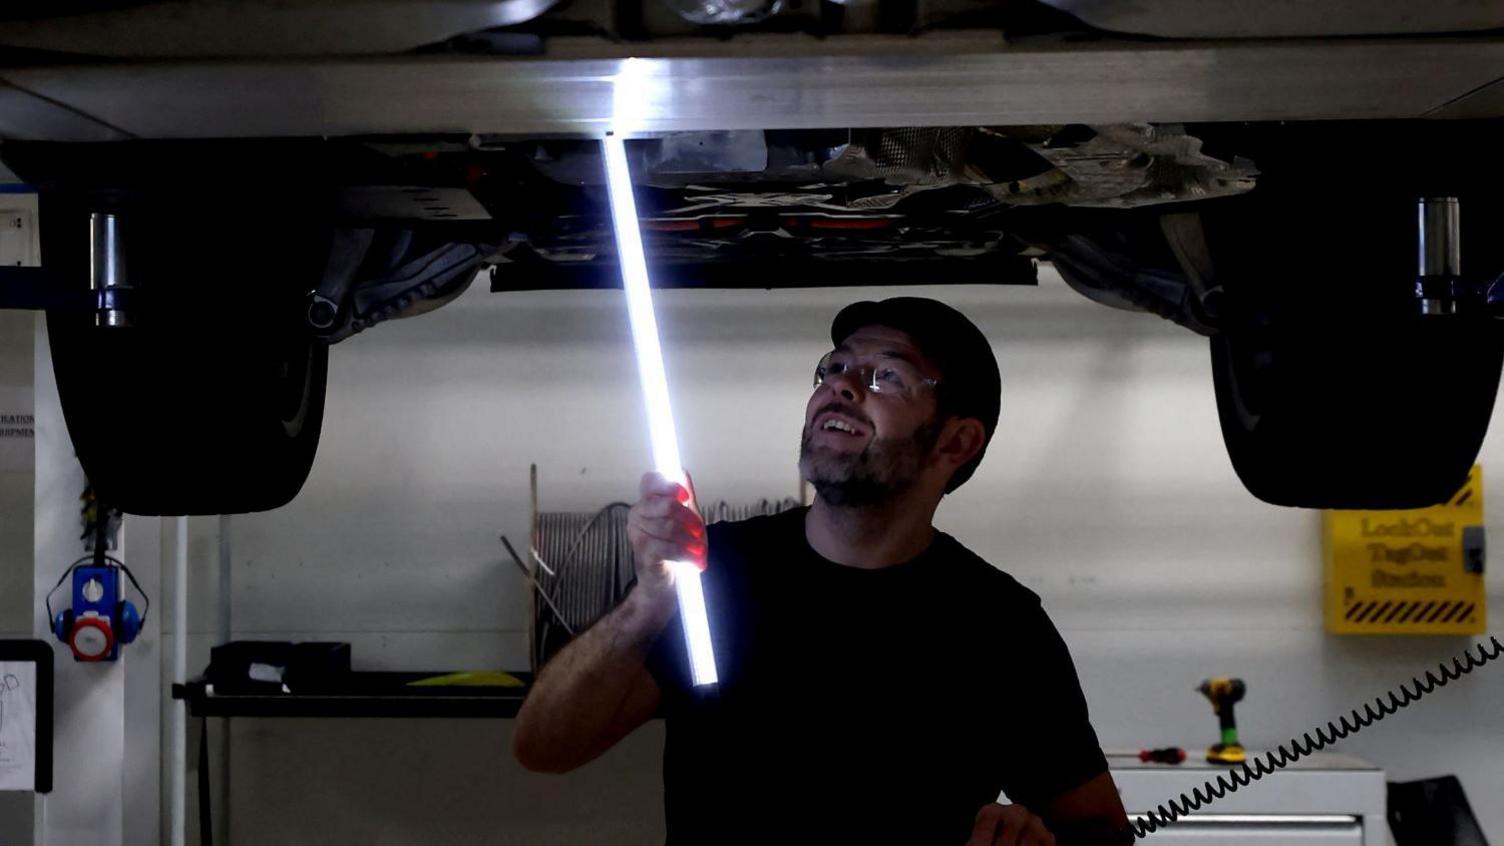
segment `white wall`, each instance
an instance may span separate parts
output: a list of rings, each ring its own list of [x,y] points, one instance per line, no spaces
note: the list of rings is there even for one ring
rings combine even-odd
[[[33,449],[34,438],[3,433],[0,437],[0,638],[32,637],[31,588]],[[9,415],[33,416],[32,375],[33,313],[0,310],[0,418]],[[35,427],[0,424],[0,429],[13,430]]]
[[[32,583],[33,512],[33,438],[0,436],[0,639],[21,639],[33,637]],[[32,381],[33,313],[0,310],[0,415],[33,415]],[[0,844],[29,843],[33,832],[33,804],[32,795],[0,791]],[[25,428],[0,424],[0,428]]]
[[[0,433],[0,639],[28,639],[34,637],[35,614],[33,604],[33,535],[34,436],[19,434],[17,430],[35,429],[35,423],[4,423],[4,416],[33,417],[33,343],[36,314],[24,311],[0,311],[0,429],[8,430]],[[0,844],[30,843],[34,835],[37,804],[32,793],[0,792]],[[30,211],[35,221],[36,203],[33,194],[0,193],[0,207]],[[19,180],[0,165],[0,189],[10,189]],[[30,253],[34,258],[40,250],[34,234]]]
[[[1192,687],[1208,674],[1240,674],[1251,690],[1239,714],[1245,742],[1255,747],[1285,740],[1465,646],[1465,639],[1341,639],[1322,632],[1319,517],[1257,503],[1236,480],[1221,445],[1204,340],[1152,317],[1115,312],[1079,299],[1045,269],[1041,288],[939,288],[932,293],[962,308],[992,337],[1005,375],[1003,420],[979,474],[941,507],[940,526],[1042,594],[1074,651],[1103,743],[1113,748],[1176,743],[1197,749],[1216,739],[1215,717]],[[584,510],[633,495],[649,458],[625,321],[618,299],[608,292],[492,294],[478,288],[437,314],[378,327],[333,349],[324,445],[306,491],[284,510],[235,520],[233,611],[236,637],[349,639],[358,669],[525,668],[525,593],[495,539],[502,530],[517,542],[527,534],[527,465],[538,462],[545,510]],[[507,722],[346,722],[239,720],[234,730],[232,826],[235,843],[572,842],[661,843],[656,724],[582,773],[565,778],[525,775],[509,760]],[[847,301],[900,291],[661,292],[658,301],[686,459],[705,499],[751,499],[795,493],[797,438],[813,362],[825,348],[831,315]],[[1504,811],[1486,797],[1504,795],[1503,670],[1469,680],[1343,747],[1404,778],[1459,773],[1493,839],[1504,839]],[[1504,439],[1496,434],[1485,448],[1484,464],[1504,468]],[[1504,584],[1495,565],[1489,585],[1497,614]],[[1504,516],[1502,493],[1489,498],[1490,523]]]
[[[54,788],[36,813],[37,842],[55,846],[147,846],[161,841],[159,747],[163,692],[159,647],[161,636],[158,605],[145,616],[141,634],[112,662],[76,662],[66,646],[50,637],[43,599],[72,561],[85,554],[81,538],[80,497],[87,484],[66,429],[52,367],[45,322],[38,318],[33,345],[33,398],[36,417],[31,608],[39,623],[32,630],[52,644],[54,656]],[[115,554],[132,570],[141,588],[154,599],[161,594],[156,518],[126,517]],[[54,611],[70,602],[69,583],[65,581],[53,597]],[[147,608],[132,586],[127,594],[144,612]]]

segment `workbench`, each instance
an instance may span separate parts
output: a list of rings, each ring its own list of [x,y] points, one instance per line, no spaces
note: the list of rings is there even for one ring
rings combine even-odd
[[[1194,814],[1152,835],[1152,842],[1238,846],[1384,846],[1388,843],[1385,772],[1357,758],[1320,752],[1211,804],[1205,813]],[[514,718],[529,687],[411,687],[408,683],[443,673],[354,672],[343,675],[338,686],[314,692],[219,693],[202,676],[172,688],[172,697],[185,699],[190,715],[200,718]],[[1210,765],[1196,758],[1179,765],[1141,763],[1136,757],[1108,756],[1111,772],[1131,817],[1137,817],[1227,771],[1226,765]],[[200,830],[207,833],[211,817],[207,760],[200,757]],[[530,686],[531,673],[512,673]]]
[[[530,672],[510,672],[525,684],[521,687],[464,686],[458,685],[414,687],[410,683],[449,674],[445,671],[429,672],[351,672],[339,674],[338,682],[313,690],[294,692],[226,692],[218,690],[202,676],[172,687],[172,698],[185,700],[191,717],[310,717],[339,718],[514,718],[533,680]]]
[[[415,687],[410,683],[450,674],[446,671],[429,672],[349,672],[339,674],[337,682],[294,693],[289,691],[228,692],[217,690],[203,675],[171,687],[171,697],[184,700],[189,715],[200,719],[200,750],[198,764],[198,789],[200,844],[212,846],[213,817],[208,761],[207,718],[515,718],[534,676],[525,672],[510,673],[524,683],[522,687],[448,685]]]

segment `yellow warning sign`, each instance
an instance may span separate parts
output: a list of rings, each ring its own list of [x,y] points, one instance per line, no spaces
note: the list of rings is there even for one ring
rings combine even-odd
[[[1324,515],[1325,566],[1325,615],[1327,631],[1342,634],[1483,634],[1486,630],[1484,575],[1485,559],[1482,468],[1475,465],[1462,489],[1445,504],[1421,509],[1394,511],[1327,511]]]

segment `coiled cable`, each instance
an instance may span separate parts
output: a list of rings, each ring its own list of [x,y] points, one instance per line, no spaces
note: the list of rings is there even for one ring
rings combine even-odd
[[[1430,671],[1377,697],[1370,703],[1309,732],[1230,770],[1189,793],[1185,793],[1130,823],[1135,840],[1140,839],[1227,795],[1357,732],[1418,701],[1435,690],[1461,678],[1504,654],[1504,646],[1497,637],[1490,637],[1489,643],[1479,643],[1447,662],[1440,663],[1435,671]]]

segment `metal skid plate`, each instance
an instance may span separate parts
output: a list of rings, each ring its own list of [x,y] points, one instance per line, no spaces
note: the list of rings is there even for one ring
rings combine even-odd
[[[341,211],[355,218],[365,220],[487,220],[491,217],[466,189],[412,185],[378,185],[374,186],[351,186],[342,190],[339,201]]]
[[[156,138],[331,136],[430,133],[489,133],[519,135],[599,135],[628,108],[637,132],[746,129],[1415,118],[1443,110],[1504,76],[1504,40],[1492,37],[1162,43],[1121,41],[1006,43],[998,33],[959,32],[918,37],[852,36],[823,39],[746,35],[727,41],[693,40],[620,46],[583,38],[553,39],[542,59],[407,56],[364,60],[160,63],[60,66],[0,70],[0,82],[30,96],[33,107],[0,125],[9,138],[95,140],[102,135]],[[633,55],[637,93],[625,104],[615,96],[615,81]]]

